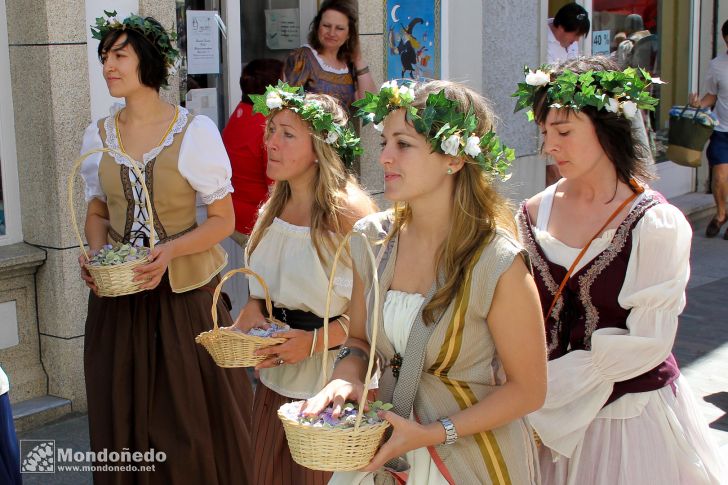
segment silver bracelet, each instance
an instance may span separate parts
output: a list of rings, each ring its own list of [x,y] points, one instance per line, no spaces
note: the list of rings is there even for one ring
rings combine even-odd
[[[446,438],[443,444],[450,445],[454,443],[458,439],[458,435],[455,427],[453,423],[449,417],[443,417],[438,419],[444,428],[446,433]]]

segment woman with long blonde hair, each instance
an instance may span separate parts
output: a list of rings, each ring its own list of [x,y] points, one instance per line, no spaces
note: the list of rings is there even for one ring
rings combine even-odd
[[[275,186],[254,227],[246,251],[247,265],[266,281],[274,304],[274,316],[290,326],[292,330],[275,335],[287,339],[284,343],[260,350],[268,358],[256,367],[261,374],[254,401],[253,430],[255,455],[253,475],[254,483],[301,483],[322,484],[327,482],[330,474],[309,470],[293,463],[281,423],[276,413],[281,405],[292,400],[310,398],[320,387],[323,344],[317,333],[323,324],[330,266],[337,246],[356,220],[374,211],[376,206],[347,171],[344,164],[360,153],[359,140],[347,126],[347,113],[334,98],[326,95],[304,95],[302,89],[281,84],[268,89],[265,95],[254,97],[254,109],[267,115],[266,142],[268,157],[267,176],[275,181]],[[343,343],[348,332],[347,312],[352,284],[352,270],[349,262],[339,266],[336,273],[330,313],[331,329],[329,343],[332,348]],[[250,279],[250,299],[234,325],[244,331],[256,326],[264,326],[264,291],[256,279]]]
[[[394,209],[364,218],[353,229],[364,235],[377,256],[379,285],[387,290],[379,308],[373,307],[372,275],[363,238],[352,238],[351,253],[355,271],[350,312],[351,332],[339,355],[331,382],[301,410],[312,415],[332,404],[334,417],[339,415],[346,400],[358,401],[366,395],[363,387],[374,311],[381,315],[376,346],[382,372],[378,399],[392,402],[394,409],[381,414],[393,427],[392,434],[363,472],[337,473],[331,483],[392,483],[391,472],[407,483],[538,483],[536,449],[524,416],[542,405],[546,383],[544,341],[537,291],[529,270],[528,256],[516,241],[512,214],[491,183],[492,176],[504,174],[513,153],[501,145],[493,130],[493,114],[484,98],[463,85],[447,81],[431,81],[413,88],[389,83],[357,104],[364,119],[383,131],[380,162],[384,169],[385,197],[395,203]]]

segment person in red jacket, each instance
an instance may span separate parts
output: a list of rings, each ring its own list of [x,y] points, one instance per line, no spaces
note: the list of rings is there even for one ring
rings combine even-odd
[[[268,85],[275,85],[282,73],[283,64],[280,60],[263,58],[252,60],[243,69],[240,81],[243,98],[234,111],[222,132],[222,136],[232,167],[232,183],[234,190],[232,196],[235,214],[235,232],[232,236],[243,248],[247,242],[247,238],[255,222],[259,206],[267,199],[269,187],[272,182],[266,175],[267,158],[264,144],[265,116],[252,112],[252,103],[248,96],[252,94],[263,94]]]

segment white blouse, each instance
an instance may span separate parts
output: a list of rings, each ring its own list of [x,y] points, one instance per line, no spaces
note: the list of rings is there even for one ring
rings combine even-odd
[[[233,192],[231,181],[231,165],[219,132],[215,124],[207,116],[197,115],[191,121],[185,133],[180,149],[178,167],[181,174],[190,184],[205,204],[210,204],[225,197],[229,193]],[[99,175],[99,166],[102,153],[88,157],[81,165],[81,174],[85,184],[85,198],[87,202],[94,198],[106,201],[105,195],[102,190]],[[172,129],[161,144],[144,154],[142,161],[136,161],[140,169],[144,166],[164,149],[172,144],[175,136],[183,131],[189,116],[188,110],[180,106],[177,120]],[[88,126],[83,137],[81,153],[97,148],[104,148],[96,122]],[[106,146],[120,151],[120,144],[116,134],[114,114],[105,119]],[[112,154],[116,162],[122,165],[130,166],[130,162],[122,156]],[[136,183],[136,177],[132,171],[128,171],[132,184]]]
[[[329,280],[329,270],[322,264],[313,245],[309,227],[297,226],[275,217],[251,255],[245,254],[246,266],[262,277],[269,289],[275,307],[312,312],[320,317],[324,317]],[[293,365],[288,364],[260,370],[260,379],[270,389],[281,395],[295,399],[309,399],[322,388],[322,352]],[[339,261],[335,276],[329,317],[346,313],[351,295],[353,276],[352,269]],[[261,300],[265,298],[264,290],[255,277],[248,277],[250,296]],[[330,379],[337,350],[329,350],[325,382]],[[323,339],[323,333],[319,332],[319,339]]]
[[[626,322],[627,329],[611,328],[598,329],[591,335],[591,350],[573,351],[548,363],[548,387],[546,401],[541,409],[529,415],[529,420],[547,447],[569,458],[582,440],[587,428],[595,418],[624,419],[639,416],[650,398],[650,393],[630,393],[603,408],[616,382],[631,379],[652,369],[665,360],[671,352],[678,324],[678,317],[685,305],[685,289],[689,276],[689,260],[692,230],[684,216],[674,205],[660,204],[649,209],[636,225],[632,233],[632,246],[623,286],[618,297],[618,303],[623,308],[631,310]],[[546,232],[552,197],[545,197],[540,203],[549,209],[541,211],[534,231],[536,240],[550,261],[568,268],[581,250],[566,245]],[[610,230],[594,241],[579,264],[577,270],[585,265],[608,247],[616,231]]]
[[[307,311],[323,318],[325,311],[325,306],[329,281],[329,271],[321,262],[311,239],[310,228],[291,224],[276,217],[262,237],[251,256],[246,254],[246,265],[262,277],[269,288],[270,296],[276,307]],[[348,306],[351,294],[353,277],[351,268],[344,265],[342,257],[337,266],[329,317],[343,314]],[[251,298],[265,299],[265,294],[262,287],[254,277],[248,277]]]

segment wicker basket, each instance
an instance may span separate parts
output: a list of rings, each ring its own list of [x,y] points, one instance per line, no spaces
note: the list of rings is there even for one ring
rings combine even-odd
[[[378,449],[385,431],[390,425],[385,421],[372,425],[367,424],[361,425],[365,398],[359,404],[355,427],[343,429],[315,427],[298,423],[279,410],[278,415],[283,424],[291,455],[295,462],[309,469],[325,471],[352,471],[360,469],[369,463]],[[357,237],[367,237],[359,233],[349,233],[338,247],[331,269],[324,322],[324,348],[328,348],[328,337],[329,313],[334,277],[338,260],[343,249],[353,234]],[[379,312],[374,312],[372,326],[373,326],[369,360],[364,387],[369,388],[375,357]],[[373,267],[374,308],[378,308],[380,295],[375,259],[368,242],[364,246],[366,247]],[[326,384],[327,354],[325,350],[322,354],[323,361],[322,370],[322,384]]]
[[[137,274],[133,271],[136,267],[149,263],[147,256],[137,260],[115,265],[105,266],[88,264],[84,265],[95,282],[98,295],[104,297],[114,297],[136,293],[145,290],[141,287],[146,281],[132,281]],[[91,150],[81,155],[74,163],[68,181],[68,206],[71,213],[74,230],[79,242],[80,247],[87,261],[90,259],[79,230],[73,202],[74,196],[73,192],[75,175],[83,161],[94,154],[106,152],[118,154],[128,159],[131,167],[140,182],[146,198],[147,213],[151,232],[150,243],[150,252],[154,247],[155,237],[153,219],[153,211],[151,205],[151,199],[145,183],[141,183],[143,176],[135,161],[126,154],[117,150],[105,148]]]
[[[238,272],[254,276],[264,289],[265,295],[266,310],[268,314],[267,322],[285,325],[272,316],[272,305],[267,285],[259,275],[246,267],[232,270],[225,274],[217,286],[213,295],[212,309],[211,309],[214,328],[198,335],[195,340],[199,344],[203,345],[210,354],[218,366],[225,368],[252,367],[263,361],[267,357],[255,355],[256,350],[285,342],[286,338],[264,337],[254,336],[224,328],[218,328],[218,316],[216,306],[224,283]]]

